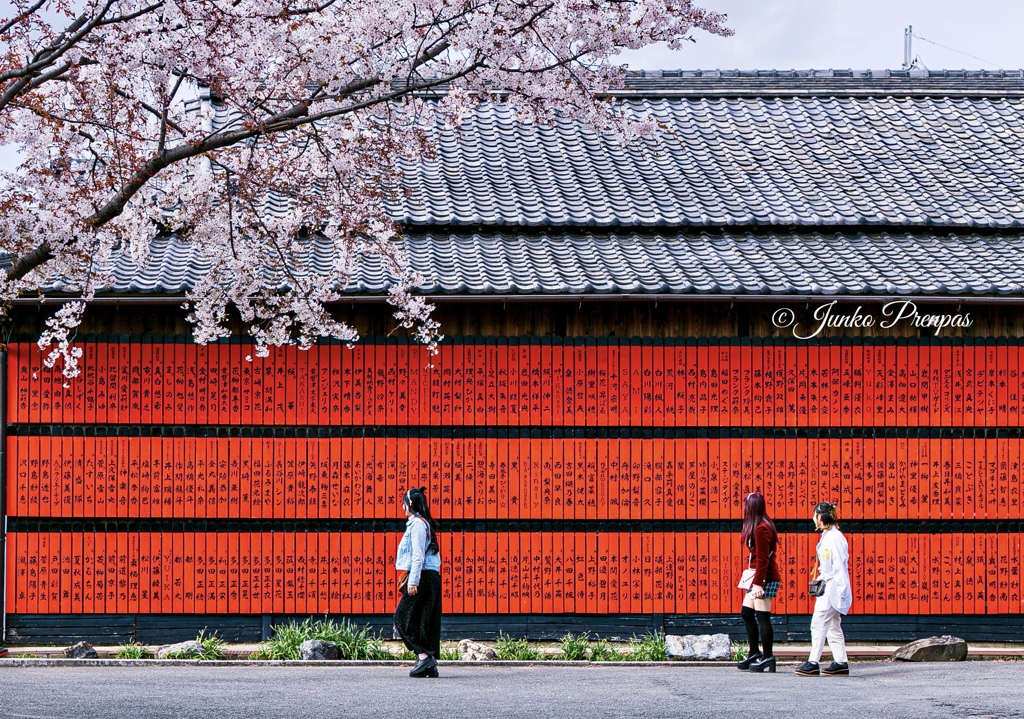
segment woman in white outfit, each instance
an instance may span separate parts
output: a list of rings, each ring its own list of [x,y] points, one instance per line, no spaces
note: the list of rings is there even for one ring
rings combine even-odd
[[[818,578],[825,581],[825,592],[817,598],[811,623],[812,642],[809,660],[795,672],[803,676],[817,676],[821,674],[832,676],[849,675],[849,669],[844,636],[841,625],[842,616],[848,613],[852,603],[852,595],[849,573],[849,551],[847,541],[838,528],[838,518],[835,505],[824,501],[815,507],[813,518],[816,529],[822,533],[816,551],[819,568]],[[827,668],[819,669],[819,663],[827,639],[834,660]]]

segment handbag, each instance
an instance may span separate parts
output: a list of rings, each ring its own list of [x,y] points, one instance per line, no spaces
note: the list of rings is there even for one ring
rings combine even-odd
[[[816,577],[810,580],[808,586],[808,594],[812,597],[819,597],[824,595],[826,588],[826,581],[818,578],[816,578],[820,567],[817,557],[812,572],[812,577]]]
[[[749,591],[753,584],[754,577],[756,573],[756,570],[750,567],[751,558],[748,554],[748,568],[744,569],[738,582],[737,587],[745,591]]]

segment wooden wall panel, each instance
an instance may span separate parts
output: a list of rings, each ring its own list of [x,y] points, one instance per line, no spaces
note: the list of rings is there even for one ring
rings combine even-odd
[[[250,347],[231,343],[201,346],[154,338],[149,342],[126,341],[100,343],[82,359],[84,375],[65,389],[58,370],[45,368],[41,351],[31,343],[11,344],[9,421],[21,424],[232,425],[243,424],[269,426],[837,427],[1021,427],[1019,344],[856,344],[823,341],[801,344],[700,339],[694,347],[685,340],[609,341],[586,346],[581,339],[560,346],[545,338],[510,338],[499,343],[445,344],[433,359],[422,346],[399,344],[323,345],[306,352],[290,347],[245,363]],[[175,354],[174,365],[154,360]],[[946,398],[933,409],[930,397]]]
[[[396,601],[396,577],[392,566],[400,533],[97,533],[12,533],[9,544],[13,579],[8,592],[12,614],[72,613],[86,608],[89,613],[183,613],[386,614]],[[579,532],[469,533],[443,534],[440,551],[449,559],[443,596],[444,612],[479,614],[510,613],[727,614],[735,610],[740,592],[734,587],[744,563],[737,533]],[[1021,547],[1020,533],[993,535],[967,533],[960,535],[934,534],[866,534],[850,536],[857,613],[918,615],[949,614],[951,602],[968,614],[1021,614],[1021,579],[1011,569]],[[813,549],[812,534],[783,534],[782,541],[786,583],[772,609],[777,614],[808,614],[813,607],[803,588]]]
[[[435,486],[437,516],[442,519],[607,520],[741,520],[743,498],[750,490],[765,492],[771,517],[803,520],[816,500],[835,501],[843,518],[878,520],[1021,520],[1020,438],[843,438],[806,440],[779,438],[455,438],[341,437],[326,438],[17,436],[10,439],[8,506],[12,517],[329,519],[396,518],[400,513],[398,498],[407,486]]]
[[[458,528],[442,534],[446,611],[460,613],[724,614],[737,609],[736,577],[744,562],[733,529],[747,491],[762,490],[776,519],[803,522],[817,500],[836,501],[842,517],[874,528],[849,534],[858,614],[1020,614],[1020,577],[1013,571],[1020,548],[1022,373],[1018,340],[781,342],[769,339],[559,337],[463,338],[446,342],[432,361],[422,347],[399,342],[289,349],[246,363],[252,348],[239,342],[200,347],[175,338],[110,335],[87,342],[82,375],[67,387],[30,342],[10,345],[7,512],[15,519],[154,521],[159,531],[13,531],[8,544],[8,611],[29,614],[106,613],[321,613],[384,614],[394,606],[393,554],[399,537],[390,531],[280,531],[283,522],[398,520],[400,493],[410,485],[427,487],[438,517]],[[814,535],[789,532],[779,555],[786,577],[775,613],[805,613],[811,609],[805,591]],[[233,523],[222,531],[176,531],[163,519]],[[700,522],[703,531],[645,531],[645,524],[669,521]],[[931,522],[927,533],[912,530],[922,520]]]

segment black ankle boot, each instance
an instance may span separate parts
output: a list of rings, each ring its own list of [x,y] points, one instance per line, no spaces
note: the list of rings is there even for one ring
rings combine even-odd
[[[737,663],[737,669],[745,671],[749,669],[750,665],[761,658],[762,656],[761,652],[754,652],[745,659]]]
[[[773,655],[769,657],[762,657],[749,666],[749,671],[762,673],[766,671],[770,673],[776,673],[777,668],[776,663],[776,659]]]

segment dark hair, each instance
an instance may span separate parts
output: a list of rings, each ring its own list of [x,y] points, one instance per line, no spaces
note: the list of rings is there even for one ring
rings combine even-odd
[[[741,538],[744,546],[749,546],[755,530],[762,523],[767,524],[772,533],[776,533],[775,525],[767,515],[765,499],[760,492],[751,492],[745,497]]]
[[[837,509],[835,505],[829,502],[821,502],[815,506],[814,513],[820,517],[822,522],[827,528],[838,527],[839,519]]]
[[[430,531],[430,539],[426,551],[434,553],[439,553],[439,548],[437,540],[437,524],[430,514],[429,505],[425,497],[426,487],[418,488],[409,488],[403,498],[403,504],[409,507],[413,514],[425,520],[428,524]]]

